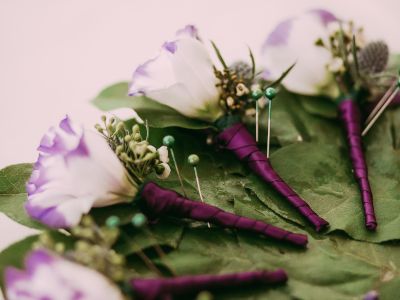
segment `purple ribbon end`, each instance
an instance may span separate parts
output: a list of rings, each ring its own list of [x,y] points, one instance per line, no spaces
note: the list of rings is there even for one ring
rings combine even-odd
[[[377,227],[377,223],[375,222],[367,222],[366,224],[366,228],[371,231],[375,231]]]

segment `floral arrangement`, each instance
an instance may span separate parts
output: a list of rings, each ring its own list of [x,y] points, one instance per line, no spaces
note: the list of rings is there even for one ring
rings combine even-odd
[[[368,41],[361,26],[340,19],[325,10],[314,10],[281,23],[268,35],[258,60],[250,49],[248,60],[228,63],[216,43],[203,40],[196,28],[190,25],[178,31],[174,39],[163,44],[158,55],[136,67],[130,82],[117,83],[103,90],[92,102],[101,109],[132,108],[131,118],[124,120],[108,113],[89,129],[67,116],[45,134],[39,144],[37,162],[13,165],[0,170],[0,210],[19,223],[38,229],[39,233],[14,244],[0,253],[1,285],[7,299],[262,299],[396,299],[400,285],[399,222],[399,138],[400,121],[397,104],[399,56],[390,53],[385,41]]]

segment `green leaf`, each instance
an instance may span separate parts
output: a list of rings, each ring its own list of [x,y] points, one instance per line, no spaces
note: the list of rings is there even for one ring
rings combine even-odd
[[[377,242],[400,239],[400,220],[397,215],[400,210],[400,203],[398,199],[400,188],[396,179],[400,165],[400,158],[394,150],[381,150],[379,157],[375,155],[376,151],[367,151],[367,155],[369,167],[369,177],[375,200],[375,209],[379,225],[376,232],[371,232],[365,229],[363,212],[359,189],[351,171],[351,166],[348,159],[347,150],[336,146],[317,143],[300,143],[283,148],[272,154],[271,159],[273,167],[288,184],[306,200],[315,211],[330,223],[330,231],[343,230],[355,239]],[[300,217],[299,213],[275,192],[263,182],[254,176],[249,176],[249,182],[247,186],[254,191],[261,200],[280,215],[300,224],[306,225],[305,221]]]
[[[286,77],[295,66],[296,64],[296,62],[295,62],[286,69],[279,77],[279,78],[274,81],[268,85],[269,87],[274,86],[278,86]]]
[[[124,255],[129,255],[141,250],[147,249],[156,245],[165,246],[172,248],[177,248],[183,232],[183,224],[172,220],[160,219],[154,224],[150,224],[147,228],[141,229],[136,229],[132,226],[126,226],[123,230],[122,237],[115,247],[116,251]]]
[[[12,165],[0,170],[0,211],[4,213],[13,220],[21,224],[32,228],[43,229],[44,226],[33,220],[26,213],[24,206],[27,196],[25,189],[25,185],[32,171],[32,164],[25,163],[21,164]]]
[[[376,245],[349,240],[344,237],[336,236],[329,239],[321,240],[311,238],[307,251],[298,249],[252,235],[243,233],[234,234],[220,229],[197,228],[186,231],[178,250],[168,255],[166,262],[171,267],[179,274],[219,274],[262,269],[273,270],[279,268],[283,268],[288,272],[289,280],[286,286],[280,286],[269,288],[265,286],[259,289],[243,289],[237,298],[233,298],[232,292],[225,290],[217,299],[273,299],[272,294],[284,299],[321,299],[321,294],[326,299],[359,299],[372,288],[379,290],[395,280],[399,275],[400,256],[399,251],[399,245]]]
[[[4,293],[4,271],[7,267],[11,266],[17,268],[21,268],[23,267],[25,255],[31,250],[33,243],[37,241],[39,235],[32,235],[16,243],[11,245],[7,248],[0,252],[0,284]]]
[[[150,126],[155,127],[166,127],[177,126],[185,128],[189,128],[198,129],[210,127],[210,124],[201,121],[188,118],[168,106],[159,103],[149,98],[142,96],[138,96],[132,97],[128,96],[128,82],[121,82],[112,85],[104,89],[93,101],[94,105],[100,109],[106,111],[113,110],[119,108],[131,108],[135,110],[142,119],[147,119]]]

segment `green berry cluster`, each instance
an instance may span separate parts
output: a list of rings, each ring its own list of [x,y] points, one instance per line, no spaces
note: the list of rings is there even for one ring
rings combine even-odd
[[[102,116],[103,125],[96,124],[95,127],[105,138],[108,142],[110,146],[124,165],[131,176],[136,185],[140,185],[148,175],[154,171],[159,175],[164,173],[166,166],[167,168],[165,159],[161,158],[158,150],[145,139],[144,140],[141,134],[139,124],[134,124],[130,130],[126,127],[125,123],[121,121],[117,121],[114,117],[107,119],[107,116]]]
[[[78,226],[71,228],[70,233],[75,240],[74,245],[67,245],[59,241],[59,236],[54,236],[49,233],[42,233],[38,241],[35,245],[35,248],[47,248],[71,260],[83,265],[87,266],[104,274],[111,279],[117,282],[122,282],[125,278],[125,258],[112,249],[119,236],[119,228],[107,226],[102,227],[98,226],[91,216],[85,215]]]

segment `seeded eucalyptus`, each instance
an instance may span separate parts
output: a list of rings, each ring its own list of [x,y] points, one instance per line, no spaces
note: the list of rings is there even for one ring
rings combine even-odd
[[[35,246],[37,248],[46,248],[64,256],[71,260],[87,266],[104,274],[114,281],[119,282],[124,280],[127,275],[124,268],[125,264],[125,258],[112,249],[119,236],[119,231],[117,227],[103,226],[98,226],[91,216],[85,215],[78,226],[71,228],[69,234],[75,241],[71,247],[67,247],[63,242],[57,242],[46,232],[41,235]]]
[[[160,178],[167,178],[171,170],[168,164],[168,151],[166,147],[162,147],[157,150],[154,146],[150,145],[147,139],[143,139],[140,132],[140,128],[138,124],[133,125],[130,131],[127,129],[125,124],[121,121],[117,121],[113,116],[108,119],[104,116],[102,116],[103,126],[97,123],[95,127],[104,137],[108,142],[111,148],[125,166],[127,170],[136,184],[140,185],[148,175],[154,171]],[[148,139],[148,129],[146,126],[146,136]]]
[[[346,95],[360,93],[368,95],[370,99],[374,99],[389,87],[394,76],[388,76],[385,72],[389,57],[389,50],[387,44],[382,41],[373,41],[366,44],[364,36],[363,28],[355,26],[353,22],[343,22],[339,23],[333,23],[330,29],[330,34],[328,39],[319,38],[315,43],[315,45],[326,49],[331,53],[332,57],[330,62],[326,67],[334,76],[342,94]]]

